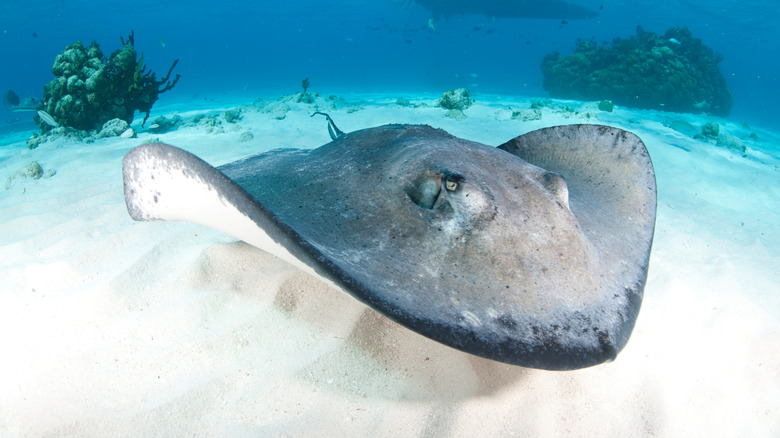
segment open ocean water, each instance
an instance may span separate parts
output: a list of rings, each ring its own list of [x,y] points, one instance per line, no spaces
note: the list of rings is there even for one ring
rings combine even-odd
[[[507,6],[498,12],[487,7],[491,2],[468,1],[358,0],[277,2],[262,1],[219,2],[196,0],[187,2],[50,0],[35,2],[5,0],[0,3],[0,87],[13,90],[21,97],[41,97],[43,85],[52,79],[51,68],[54,57],[73,41],[98,42],[106,55],[121,47],[120,40],[134,30],[137,49],[150,69],[163,75],[174,59],[180,59],[176,72],[183,76],[176,88],[161,96],[164,102],[190,101],[223,95],[250,96],[296,92],[303,78],[310,77],[313,91],[324,95],[348,92],[441,92],[456,87],[469,87],[471,91],[537,97],[545,97],[540,62],[544,55],[555,50],[568,55],[579,38],[600,43],[633,36],[637,27],[660,34],[674,26],[687,26],[697,38],[723,56],[720,68],[735,99],[731,119],[780,130],[776,104],[780,99],[780,33],[780,7],[771,0],[726,1],[722,0],[571,0],[568,4],[594,12],[595,18],[570,18],[565,7],[541,0],[492,1]],[[29,121],[29,115],[1,111],[0,124]],[[524,15],[540,15],[540,9],[552,18],[529,18]]]

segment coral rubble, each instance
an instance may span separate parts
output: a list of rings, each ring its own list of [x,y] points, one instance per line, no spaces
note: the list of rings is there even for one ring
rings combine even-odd
[[[49,169],[44,172],[42,166],[36,161],[31,161],[25,169],[21,171],[17,171],[8,177],[3,187],[7,190],[11,189],[16,183],[28,178],[35,180],[43,178],[50,178],[56,174],[56,170],[52,169]]]
[[[701,135],[706,138],[717,138],[719,134],[720,130],[720,126],[715,122],[709,122],[702,126]]]
[[[518,119],[524,121],[534,121],[542,119],[543,115],[541,110],[536,108],[525,110],[512,111],[511,119]]]
[[[121,135],[129,129],[129,124],[125,121],[117,118],[108,121],[103,124],[102,129],[98,133],[96,137],[98,138],[115,137]]]
[[[176,129],[185,122],[180,115],[176,114],[170,118],[166,118],[165,116],[160,116],[155,119],[148,129],[150,132],[157,133],[165,133]]]
[[[445,92],[437,102],[437,105],[448,110],[445,114],[445,116],[457,120],[462,120],[467,117],[463,111],[472,105],[474,101],[470,96],[470,91],[466,88],[458,88]]]
[[[224,117],[226,122],[234,124],[242,120],[243,118],[243,112],[246,110],[242,107],[234,109],[230,109],[224,112]]]
[[[612,102],[608,100],[603,100],[598,103],[598,109],[602,111],[608,112],[612,112],[614,108],[614,106]]]
[[[644,31],[638,26],[636,35],[628,39],[615,39],[610,46],[598,46],[595,42],[579,40],[572,55],[561,57],[558,52],[553,52],[544,57],[541,66],[544,77],[543,85],[552,97],[597,101],[607,99],[617,104],[631,107],[679,112],[699,113],[704,112],[720,116],[728,116],[733,103],[731,93],[718,67],[721,57],[699,39],[694,37],[686,27],[671,28],[662,35]]]
[[[254,136],[251,131],[246,130],[248,131],[244,131],[239,135],[238,140],[238,142],[246,142],[251,141],[254,137]]]
[[[462,111],[466,109],[472,105],[474,101],[470,96],[470,91],[466,88],[459,88],[444,92],[437,104],[444,109]]]
[[[170,82],[170,75],[178,60],[174,61],[165,77],[159,80],[153,72],[147,71],[143,61],[143,53],[138,60],[134,42],[134,36],[131,31],[127,41],[120,37],[123,46],[105,58],[97,42],[93,41],[87,48],[79,41],[67,46],[63,52],[56,56],[52,69],[55,78],[44,87],[43,110],[54,118],[59,125],[84,131],[99,130],[108,120],[119,119],[131,124],[135,111],[146,113],[143,123],[148,119],[153,104],[158,100],[159,94],[172,89],[180,78],[179,74]],[[45,133],[53,128],[48,124],[40,123],[41,130]]]

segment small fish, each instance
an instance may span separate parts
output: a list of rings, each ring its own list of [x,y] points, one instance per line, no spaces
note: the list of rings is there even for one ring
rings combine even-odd
[[[674,38],[670,38],[668,41],[674,44],[676,44],[680,45],[681,43],[680,41]]]
[[[166,46],[166,44],[164,40],[160,39],[159,42],[160,46],[163,48],[167,47]]]
[[[429,18],[428,22],[428,26],[430,29],[435,31],[435,28],[433,24],[433,18]]]
[[[47,124],[53,127],[58,127],[58,123],[55,121],[53,117],[46,112],[41,110],[40,109],[37,113],[41,120]]]

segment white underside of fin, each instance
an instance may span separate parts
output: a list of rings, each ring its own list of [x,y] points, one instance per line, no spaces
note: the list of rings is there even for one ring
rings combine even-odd
[[[128,153],[124,160],[125,198],[131,216],[137,220],[187,221],[198,223],[222,231],[271,254],[331,284],[332,282],[316,273],[313,268],[296,257],[254,220],[250,216],[265,217],[267,213],[262,211],[241,188],[219,171],[188,152],[164,144],[143,145]],[[270,232],[278,235],[284,232],[273,228]]]

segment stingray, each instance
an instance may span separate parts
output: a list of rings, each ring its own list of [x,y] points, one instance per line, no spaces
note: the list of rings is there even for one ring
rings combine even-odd
[[[655,222],[656,192],[654,170],[645,146],[637,136],[617,128],[594,125],[572,125],[547,128],[522,135],[496,147],[454,137],[442,130],[420,125],[388,125],[346,133],[337,130],[328,119],[333,141],[313,150],[277,149],[215,168],[186,151],[164,144],[147,144],[129,151],[123,161],[124,189],[128,212],[134,220],[185,220],[210,226],[269,252],[343,290],[403,326],[446,345],[479,356],[520,366],[556,370],[580,369],[613,360],[630,338],[642,301]]]
[[[19,97],[16,93],[8,89],[4,97],[4,104],[6,109],[13,112],[28,111],[36,111],[40,105],[40,101],[37,99],[32,97],[21,99]]]

